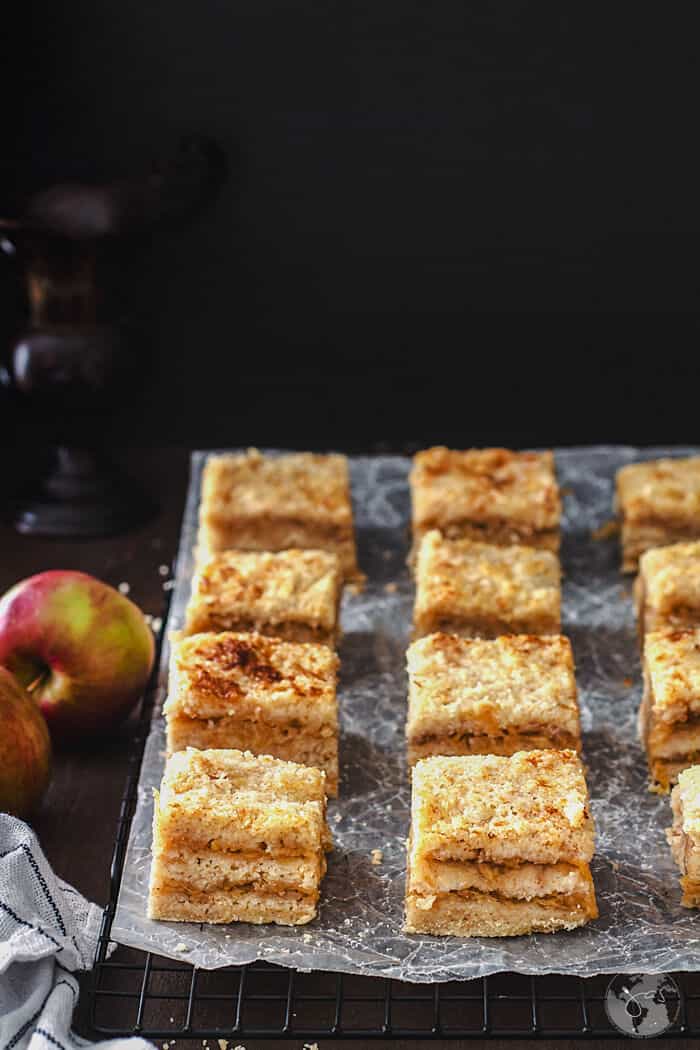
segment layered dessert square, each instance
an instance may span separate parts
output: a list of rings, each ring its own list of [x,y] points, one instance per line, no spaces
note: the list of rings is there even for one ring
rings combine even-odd
[[[414,641],[407,653],[409,685],[406,734],[409,764],[432,755],[459,755],[482,754],[510,755],[522,750],[551,748],[581,750],[579,712],[572,651],[568,639],[558,636],[513,635],[490,640],[479,640],[438,633]]]
[[[582,763],[574,751],[534,750],[510,755],[432,757],[420,760],[413,769],[411,830],[408,845],[406,908],[406,932],[467,936],[508,936],[575,928],[598,916],[589,864],[594,850],[594,832]]]
[[[434,447],[415,454],[410,478],[412,499],[414,550],[427,531],[436,529],[449,539],[465,538],[501,545],[519,544],[559,551],[561,504],[552,452],[516,452],[501,448],[473,449],[462,451]]]
[[[301,453],[267,457],[254,448],[244,453],[210,456],[205,466],[202,485],[199,540],[200,556],[228,549],[279,551],[294,548],[327,550],[337,555],[345,579],[358,579],[358,574],[348,464],[345,455]]]
[[[674,544],[649,550],[642,554],[639,560],[639,570],[634,587],[638,627],[641,640],[646,632],[667,628],[679,628],[700,626],[700,541]]]
[[[700,908],[700,766],[693,766],[682,771],[679,775],[677,784],[672,791],[671,800],[673,815],[673,826],[666,832],[673,856],[681,872],[682,905],[689,908]]]
[[[292,549],[275,553],[261,552],[226,551],[213,556],[195,573],[185,619],[185,633],[228,630],[256,632],[298,642],[314,642],[333,645],[337,639],[342,580],[337,555],[324,551]]]
[[[666,792],[682,770],[700,761],[700,627],[650,632],[645,635],[644,656],[644,688],[639,720],[640,735],[646,749],[653,790]]]
[[[310,922],[316,915],[321,881],[326,869],[325,853],[332,845],[326,821],[325,775],[317,769],[234,750],[189,750],[177,753],[168,759],[159,793],[155,792],[153,844],[148,913],[151,919],[216,923],[243,922],[294,925]]]
[[[173,640],[168,695],[164,708],[167,721],[167,744],[170,753],[193,747],[204,749],[233,748],[317,767],[326,772],[326,791],[330,796],[338,793],[338,722],[336,682],[339,661],[335,653],[324,645],[291,643],[253,633],[222,632],[197,634]]]
[[[467,637],[494,638],[503,634],[560,634],[560,569],[558,557],[553,552],[517,545],[503,547],[465,539],[451,540],[444,538],[439,531],[434,530],[423,536],[416,561],[416,598],[414,610],[415,637],[436,632],[452,633]]]
[[[616,504],[622,520],[622,571],[631,573],[637,570],[639,558],[647,549],[664,546],[685,540],[700,539],[700,457],[664,459],[628,465],[618,470],[616,485]]]

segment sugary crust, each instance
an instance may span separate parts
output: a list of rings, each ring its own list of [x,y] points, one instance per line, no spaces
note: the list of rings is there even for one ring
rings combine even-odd
[[[289,547],[320,547],[337,553],[347,578],[355,577],[357,572],[348,464],[345,456],[302,453],[274,457],[264,456],[254,448],[245,453],[209,457],[204,469],[200,515],[200,541],[210,552],[234,547],[258,550],[277,550]]]
[[[329,844],[330,836],[325,817],[325,775],[318,769],[235,750],[189,750],[173,754],[167,761],[160,792],[156,794],[155,816],[159,838],[168,849],[186,845],[194,849],[213,843],[221,850],[249,850],[264,842],[264,851],[271,856],[295,856],[317,851],[320,843]]]
[[[279,759],[319,768],[326,773],[326,794],[335,798],[338,790],[338,738],[337,721],[324,725],[317,725],[310,730],[289,724],[282,725],[225,716],[218,718],[189,718],[185,716],[170,716],[167,721],[167,745],[169,754],[191,747],[203,749],[233,748],[258,755],[267,754]]]
[[[552,452],[514,452],[503,448],[475,449],[456,451],[441,447],[434,447],[415,454],[410,477],[414,532],[421,533],[436,528],[449,534],[450,527],[458,529],[461,524],[489,526],[502,542],[527,542],[538,533],[548,532],[555,543],[561,514],[561,505]],[[457,531],[454,536],[464,535]]]
[[[439,631],[471,637],[492,637],[512,633],[543,635],[560,634],[560,569],[558,557],[549,551],[520,546],[500,547],[467,540],[446,540],[436,529],[425,535],[419,548],[416,569],[416,599],[414,611],[414,627],[416,637]]]
[[[529,900],[515,900],[476,891],[468,891],[437,896],[408,893],[406,900],[406,915],[405,932],[441,935],[498,937],[523,935],[537,932],[547,933],[580,927],[598,915],[593,886],[586,896],[560,894]]]
[[[588,862],[593,854],[594,830],[582,763],[574,751],[533,750],[506,757],[495,756],[435,757],[419,761],[413,769],[411,866],[424,856],[437,860],[486,860],[498,863],[523,862],[542,864]]]
[[[527,749],[538,747],[538,742],[551,734],[553,745],[561,746],[562,733],[576,746],[580,744],[580,725],[573,657],[569,640],[561,636],[540,637],[527,635],[503,636],[494,640],[472,640],[439,633],[416,640],[408,649],[409,706],[406,732],[409,746],[419,746],[431,737],[456,738],[455,745],[463,744],[466,749],[447,753],[476,753],[471,738],[490,737],[501,740],[511,734],[514,739],[509,754],[522,749],[519,745],[531,734],[534,742],[522,745]]]
[[[339,660],[335,653],[323,645],[291,643],[253,633],[222,632],[197,634],[173,640],[172,646],[168,697],[163,710],[167,716],[185,715],[191,718],[218,718],[226,716],[283,725],[294,722],[309,729],[337,723],[336,683]]]
[[[639,620],[643,630],[648,632],[666,628],[678,628],[700,626],[700,541],[687,543],[680,543],[646,551],[641,557],[639,563],[639,575],[635,584]]]
[[[291,549],[279,552],[257,552],[227,551],[215,555],[202,565],[193,580],[192,593],[187,609],[185,631],[189,634],[212,630],[254,629],[267,635],[285,632],[287,637],[297,627],[302,629],[305,638],[297,640],[324,642],[335,636],[338,624],[338,609],[342,586],[340,567],[335,555],[326,551]]]
[[[684,527],[695,524],[700,532],[700,456],[691,458],[663,459],[627,465],[617,472],[616,486],[618,506],[625,520],[635,523],[653,523],[665,526]]]

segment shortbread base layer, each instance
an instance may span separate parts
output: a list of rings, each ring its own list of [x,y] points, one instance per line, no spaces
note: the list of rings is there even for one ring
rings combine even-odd
[[[679,542],[700,539],[700,520],[691,526],[683,527],[673,527],[660,522],[629,523],[623,520],[621,532],[622,546],[622,572],[628,574],[637,573],[640,556],[651,548],[663,547]]]
[[[235,520],[217,520],[211,517],[200,525],[197,549],[197,562],[201,565],[201,560],[213,553],[233,549],[248,551],[279,551],[297,548],[325,550],[337,554],[345,580],[358,582],[363,579],[357,564],[356,549],[352,526],[347,529],[316,526],[312,523],[283,517],[277,518],[264,517]]]
[[[210,612],[203,606],[196,606],[188,614],[184,632],[187,636],[203,632],[219,632],[230,631],[261,634],[291,642],[323,644],[331,648],[335,647],[339,640],[339,630],[332,630],[306,623],[287,621],[277,623],[249,618],[219,615]]]
[[[453,756],[483,754],[491,754],[509,756],[519,751],[541,749],[569,749],[581,752],[581,739],[564,732],[548,732],[543,728],[540,732],[516,733],[504,733],[500,736],[460,734],[438,735],[408,741],[408,760],[411,767],[422,758],[433,756]]]
[[[166,921],[221,923],[245,922],[255,924],[303,925],[313,920],[316,915],[318,895],[308,896],[293,893],[281,894],[266,894],[242,888],[238,890],[221,890],[199,895],[185,889],[166,892],[152,892],[149,901],[149,918]]]
[[[167,747],[170,754],[192,747],[202,750],[225,748],[233,748],[259,755],[266,754],[276,758],[322,769],[326,774],[326,793],[334,798],[338,793],[338,750],[337,727],[324,725],[309,732],[289,725],[273,725],[263,722],[256,722],[225,716],[218,718],[191,718],[179,715],[167,718]]]
[[[464,618],[448,617],[427,614],[419,617],[414,621],[413,640],[437,632],[457,635],[464,638],[483,639],[494,639],[508,634],[559,635],[561,626],[559,617],[532,617],[525,619],[482,619],[475,617]]]
[[[525,900],[510,899],[497,894],[483,893],[476,891],[462,891],[435,895],[408,893],[406,901],[406,913],[405,932],[441,935],[497,937],[515,936],[539,932],[544,933],[577,928],[598,916],[595,897],[592,892],[587,896],[554,894],[550,896]]]

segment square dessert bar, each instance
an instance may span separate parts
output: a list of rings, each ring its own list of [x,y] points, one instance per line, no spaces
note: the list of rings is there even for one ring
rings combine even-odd
[[[467,538],[499,545],[521,544],[559,551],[561,504],[552,452],[515,452],[500,448],[476,449],[457,451],[435,446],[415,455],[410,479],[412,496],[414,549],[426,532],[436,528],[449,539]]]
[[[212,556],[195,574],[191,596],[186,612],[185,633],[228,630],[253,631],[298,642],[317,642],[333,646],[337,638],[339,605],[342,591],[342,579],[337,556],[329,552],[293,549],[276,553],[229,551]]]
[[[628,465],[618,470],[616,482],[616,504],[622,519],[622,572],[635,572],[641,554],[651,548],[664,546],[681,541],[700,538],[700,456],[683,459],[663,459]]]
[[[419,761],[413,769],[411,827],[408,848],[405,932],[468,936],[507,936],[575,928],[598,916],[589,864],[594,850],[594,832],[582,763],[574,751],[536,750],[505,756],[430,757]]]
[[[439,633],[418,639],[408,648],[407,659],[409,680],[407,738],[409,764],[430,755],[512,754],[517,751],[548,748],[581,750],[579,711],[571,645],[563,636],[505,635],[494,640],[477,640]]]
[[[678,776],[679,772],[700,760],[700,628],[654,631],[646,634],[644,649],[644,689],[639,719],[640,735],[646,748],[653,790],[666,792]]]
[[[439,631],[469,637],[494,638],[504,633],[547,634],[560,634],[560,569],[558,557],[553,552],[522,546],[503,547],[469,540],[448,540],[435,530],[425,534],[419,549],[416,565],[416,598],[414,612],[415,637]]]
[[[642,640],[646,632],[669,628],[700,626],[700,540],[651,549],[642,554],[639,560],[639,571],[634,587],[639,635]]]
[[[167,720],[167,744],[170,753],[193,747],[202,749],[233,748],[317,767],[325,771],[327,794],[337,795],[338,775],[338,723],[336,681],[339,662],[335,653],[324,645],[291,643],[253,633],[199,633],[173,641],[168,696],[163,710]]]
[[[358,578],[348,464],[345,456],[304,453],[275,457],[265,456],[254,448],[245,453],[209,457],[204,469],[201,500],[199,546],[204,555],[228,549],[279,551],[292,548],[306,548],[326,550],[337,554],[345,579]]]
[[[333,847],[327,825],[323,772],[268,756],[258,757],[236,750],[188,750],[174,754],[167,762],[160,791],[155,793],[153,845],[148,914],[151,919],[217,923],[242,922],[293,925],[307,923],[315,917],[322,878],[326,870],[325,851]]]
[[[678,782],[671,793],[671,800],[673,815],[673,826],[666,832],[673,856],[681,872],[682,905],[689,908],[700,908],[700,766],[693,766],[679,773]]]

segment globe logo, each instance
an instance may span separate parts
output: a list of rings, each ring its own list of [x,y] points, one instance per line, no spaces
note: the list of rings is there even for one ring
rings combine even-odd
[[[650,1038],[665,1033],[676,1023],[680,1010],[680,990],[675,980],[667,974],[647,975],[631,975],[619,974],[612,979],[607,988],[604,1001],[606,1013],[611,1024],[621,1033],[636,1038]]]

